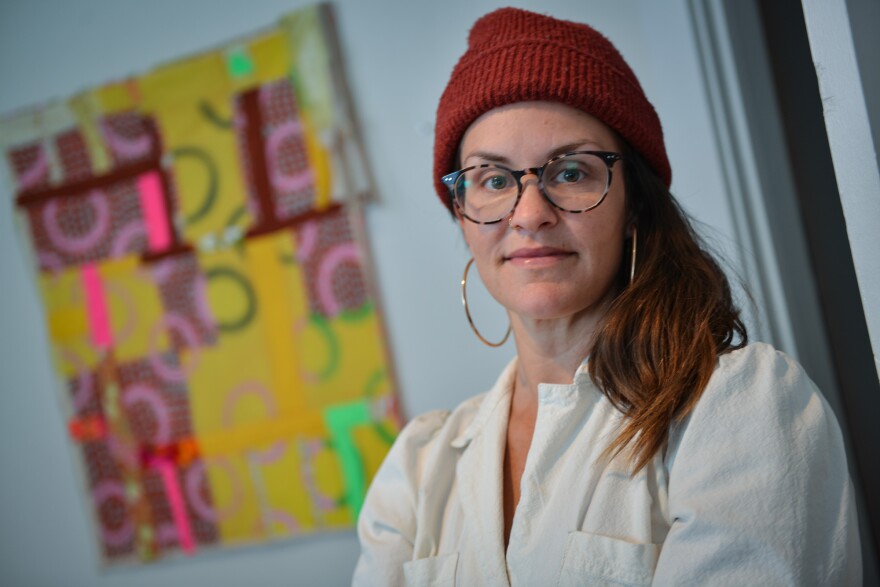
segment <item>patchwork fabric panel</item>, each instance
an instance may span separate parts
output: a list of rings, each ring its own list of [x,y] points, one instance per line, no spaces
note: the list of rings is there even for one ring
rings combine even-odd
[[[171,63],[131,79],[98,87],[70,99],[0,119],[0,143],[11,180],[12,206],[19,214],[20,237],[31,258],[47,326],[51,360],[67,419],[67,435],[77,448],[85,506],[94,522],[94,538],[106,564],[146,563],[205,551],[354,527],[368,484],[401,427],[393,375],[375,294],[357,199],[364,197],[363,179],[342,163],[361,150],[345,142],[356,140],[333,69],[338,58],[326,5],[286,15],[276,27],[218,50]]]

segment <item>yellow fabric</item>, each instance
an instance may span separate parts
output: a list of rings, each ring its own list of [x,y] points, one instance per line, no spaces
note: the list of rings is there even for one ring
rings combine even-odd
[[[98,265],[98,270],[103,282],[105,298],[112,328],[114,352],[117,362],[121,363],[138,360],[150,356],[154,351],[161,353],[170,349],[170,342],[167,327],[163,326],[163,307],[157,285],[145,274],[137,256],[130,255],[119,259],[106,261]]]
[[[376,426],[379,425],[385,426],[389,430],[395,430],[394,423],[386,420],[380,423],[359,426],[352,429],[351,434],[359,450],[360,455],[364,468],[366,477],[371,480],[377,471],[390,447],[389,443],[377,432]]]
[[[294,439],[283,442],[284,451],[281,457],[270,463],[262,463],[252,457],[252,472],[264,483],[264,518],[266,518],[266,530],[268,534],[277,536],[311,530],[316,526],[311,499],[305,487],[299,483],[290,483],[291,477],[296,478],[301,467],[301,459]],[[274,518],[278,513],[285,517],[291,518],[297,526],[291,529],[283,522]]]
[[[103,113],[107,115],[130,111],[136,109],[139,105],[139,93],[137,80],[133,79],[109,84],[100,87],[96,90],[97,100]]]
[[[39,274],[38,281],[54,357],[55,369],[64,380],[78,375],[82,368],[95,369],[101,356],[91,344],[87,311],[84,301],[85,296],[78,268],[74,267],[51,274]]]
[[[324,495],[337,500],[341,499],[345,494],[345,488],[342,476],[339,458],[333,450],[326,449],[316,454],[312,462],[316,475],[316,487]],[[330,511],[322,513],[323,524],[331,528],[341,528],[352,527],[350,507],[343,502]]]
[[[209,458],[204,459],[206,470],[206,476],[209,482],[214,508],[219,514],[217,526],[223,542],[229,543],[254,541],[264,535],[261,519],[261,513],[254,486],[250,479],[249,465],[245,455]]]
[[[265,347],[273,376],[272,390],[280,411],[285,414],[301,412],[305,407],[302,385],[295,363],[291,358],[297,356],[300,351],[294,341],[294,321],[303,314],[304,306],[293,307],[290,302],[300,300],[303,296],[289,290],[291,286],[302,290],[302,285],[285,275],[286,272],[300,273],[295,266],[285,270],[282,259],[294,257],[293,235],[288,230],[270,235],[248,240],[246,246],[248,270],[255,288],[265,336]]]
[[[202,454],[213,456],[220,456],[243,453],[250,449],[265,450],[280,439],[284,441],[297,437],[326,437],[328,433],[319,412],[309,412],[295,417],[281,417],[238,424],[226,429],[199,434],[199,447]]]
[[[232,79],[233,90],[237,92],[244,91],[265,83],[288,77],[290,69],[290,56],[286,50],[287,44],[286,38],[276,30],[272,32],[255,38],[244,46],[254,68],[253,74],[244,78]]]
[[[299,357],[302,371],[307,374],[304,390],[308,407],[319,409],[324,406],[362,398],[368,384],[377,370],[385,367],[385,353],[382,334],[375,311],[371,308],[359,319],[347,319],[341,316],[330,319],[311,317],[301,330],[299,347],[302,351]],[[329,375],[322,377],[333,362],[334,348],[337,353],[336,367]]]
[[[117,362],[133,361],[149,356],[154,347],[159,352],[168,351],[170,343],[166,328],[162,327],[160,322],[163,312],[158,290],[154,283],[144,275],[137,257],[129,256],[120,259],[106,261],[97,265],[103,288],[113,336],[114,352]],[[43,274],[38,278],[46,312],[49,334],[55,346],[56,363],[59,373],[66,378],[76,375],[82,366],[94,369],[101,354],[92,346],[84,292],[78,266],[47,275]]]
[[[181,217],[187,219],[181,229],[184,241],[199,243],[204,236],[221,234],[233,216],[245,205],[245,189],[242,175],[236,136],[231,126],[220,126],[209,117],[208,111],[223,121],[232,121],[233,87],[227,75],[224,61],[220,53],[213,53],[169,65],[143,77],[140,84],[144,110],[157,119],[166,149],[171,154]],[[216,190],[214,203],[206,213],[198,215],[203,206],[212,196],[212,188]],[[245,211],[249,225],[251,216]]]
[[[315,209],[320,210],[326,209],[331,203],[331,196],[333,187],[332,180],[331,159],[329,151],[320,139],[319,130],[312,120],[309,112],[305,109],[300,109],[300,116],[303,123],[305,143],[310,166],[313,172],[315,197],[314,204]]]
[[[80,277],[79,269],[75,267],[66,269],[53,273],[44,273],[39,275],[39,284],[46,315],[50,337],[55,342],[61,344],[71,343],[80,338],[89,336],[89,329],[87,311],[83,302],[85,295]]]

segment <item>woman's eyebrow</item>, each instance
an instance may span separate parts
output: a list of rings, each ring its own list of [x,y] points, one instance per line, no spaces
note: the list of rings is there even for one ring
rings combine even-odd
[[[592,139],[584,139],[571,142],[554,148],[545,155],[545,161],[565,153],[573,151],[582,150],[586,148],[593,150],[605,150],[597,143]],[[488,162],[500,164],[506,166],[511,166],[511,160],[505,156],[488,151],[479,150],[471,153],[462,161],[463,163],[473,158],[477,158]]]
[[[583,139],[566,144],[556,148],[547,154],[547,158],[548,160],[559,155],[569,152],[581,150],[595,150],[602,151],[606,150],[601,147],[598,143],[591,139]]]
[[[463,162],[473,158],[478,158],[486,161],[508,165],[510,164],[510,160],[505,156],[487,151],[475,151],[464,158]]]

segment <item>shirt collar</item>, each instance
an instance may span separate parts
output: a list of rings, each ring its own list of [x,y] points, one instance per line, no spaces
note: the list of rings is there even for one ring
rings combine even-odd
[[[454,448],[464,448],[482,429],[502,400],[512,393],[516,372],[517,358],[514,357],[501,374],[494,385],[486,394],[481,402],[477,413],[471,422],[464,431],[453,439],[450,444]]]
[[[500,403],[512,392],[516,374],[517,358],[515,356],[502,372],[491,389],[486,394],[481,403],[477,413],[469,425],[449,443],[454,448],[465,448],[474,437],[481,431]],[[581,363],[575,373],[573,380],[574,385],[579,387],[584,383],[591,383],[588,366],[589,355]]]

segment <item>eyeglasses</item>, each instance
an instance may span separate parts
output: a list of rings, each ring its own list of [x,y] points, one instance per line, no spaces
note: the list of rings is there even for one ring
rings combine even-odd
[[[449,189],[454,205],[465,218],[479,224],[492,224],[498,222],[512,213],[518,204],[523,191],[522,178],[529,173],[537,177],[539,190],[547,201],[560,210],[575,213],[587,212],[600,205],[609,191],[612,179],[612,165],[624,157],[619,153],[600,151],[576,151],[553,157],[542,166],[515,171],[493,164],[483,164],[465,168],[443,176],[441,180]]]

